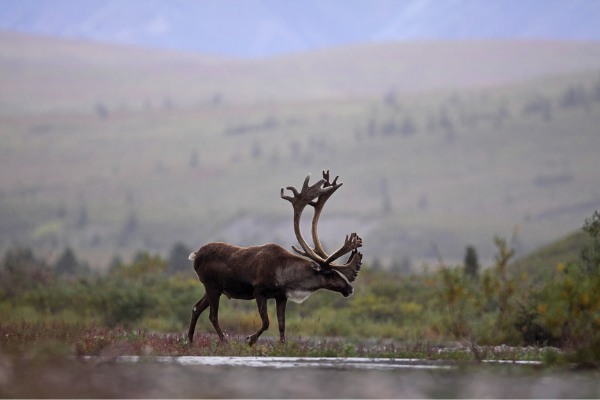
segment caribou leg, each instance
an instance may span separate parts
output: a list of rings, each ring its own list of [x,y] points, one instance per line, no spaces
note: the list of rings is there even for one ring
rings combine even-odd
[[[254,334],[248,337],[249,341],[249,345],[252,346],[256,343],[258,339],[263,332],[268,329],[269,325],[269,320],[267,310],[267,298],[262,296],[256,296],[256,300],[260,316],[262,321],[262,325],[260,329]]]
[[[280,336],[280,342],[283,343],[285,342],[285,312],[287,300],[287,297],[276,298],[276,304],[278,324]]]
[[[201,313],[209,306],[209,302],[207,293],[206,292],[197,304],[192,308],[192,315],[189,329],[188,334],[188,338],[191,344],[193,341],[193,337],[197,321]]]
[[[225,339],[224,335],[219,325],[218,320],[218,314],[219,302],[221,294],[220,292],[208,292],[208,298],[210,309],[209,319],[213,325],[214,328],[219,336],[220,340],[223,342]]]

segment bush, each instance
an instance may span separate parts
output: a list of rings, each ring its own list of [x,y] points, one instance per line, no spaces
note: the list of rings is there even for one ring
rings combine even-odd
[[[559,265],[552,273],[535,280],[516,274],[506,267],[513,254],[514,235],[510,242],[496,237],[497,254],[495,266],[482,271],[478,279],[472,279],[465,266],[443,267],[436,271],[407,276],[383,271],[365,265],[354,284],[355,292],[349,300],[333,292],[319,290],[302,304],[288,303],[286,318],[288,335],[319,336],[371,337],[438,342],[465,341],[473,345],[553,345],[568,349],[590,348],[600,341],[600,216],[597,212],[584,224],[584,230],[595,239],[583,252],[580,261]],[[56,275],[28,249],[9,250],[0,269],[3,293],[0,299],[0,313],[13,319],[20,314],[27,319],[63,319],[100,322],[105,327],[124,326],[165,330],[185,330],[188,325],[192,307],[203,295],[203,284],[182,274],[168,275],[168,262],[156,254],[140,253],[131,264],[116,263],[106,276],[76,275],[62,278]],[[249,334],[258,329],[260,319],[254,301],[227,300],[224,296],[220,304],[220,324],[229,333]],[[278,336],[274,302],[269,300],[270,329],[267,334]],[[198,331],[213,333],[206,311],[200,318]]]

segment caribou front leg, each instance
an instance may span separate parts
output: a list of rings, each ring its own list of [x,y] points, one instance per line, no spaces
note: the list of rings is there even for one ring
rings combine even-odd
[[[278,324],[280,336],[280,342],[283,343],[285,342],[285,312],[287,300],[287,297],[276,298],[276,304]]]
[[[253,346],[257,341],[261,334],[268,329],[269,325],[269,320],[267,310],[267,298],[262,296],[255,296],[260,316],[262,321],[262,325],[260,329],[254,334],[246,338],[249,340],[249,346]]]
[[[225,337],[221,329],[218,321],[218,317],[219,301],[221,293],[217,292],[208,292],[207,290],[210,309],[209,320],[210,320],[219,337],[220,341],[223,342],[225,341]]]

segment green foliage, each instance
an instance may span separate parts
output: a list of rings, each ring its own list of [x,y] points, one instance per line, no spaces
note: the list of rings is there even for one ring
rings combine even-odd
[[[599,339],[600,325],[600,274],[590,272],[597,255],[589,250],[580,261],[562,263],[542,280],[532,278],[507,266],[514,253],[515,233],[510,241],[496,236],[495,266],[483,270],[477,281],[467,274],[464,266],[446,267],[416,275],[402,275],[381,270],[365,265],[354,285],[356,294],[347,299],[334,292],[318,291],[302,304],[289,303],[286,315],[287,337],[343,337],[353,340],[373,338],[410,342],[424,341],[443,344],[452,341],[468,342],[476,359],[484,356],[476,345],[551,345],[571,350],[594,347]],[[192,307],[203,294],[203,287],[196,279],[186,278],[183,274],[168,275],[169,263],[157,255],[139,253],[129,265],[117,261],[106,275],[36,275],[30,271],[49,271],[30,251],[21,249],[8,252],[1,267],[2,275],[17,283],[11,292],[3,284],[3,294],[0,298],[0,317],[4,320],[22,319],[47,321],[58,320],[96,324],[110,328],[125,327],[166,332],[184,332],[187,328]],[[258,329],[260,318],[253,302],[221,298],[220,325],[230,335],[252,333]],[[592,219],[586,221],[584,228],[595,240],[592,244],[597,246],[597,212]],[[213,329],[206,313],[199,319],[197,333],[212,333]],[[272,323],[265,336],[277,334],[274,301],[269,301],[269,316]],[[344,354],[352,354],[356,351],[348,347]]]
[[[42,260],[35,257],[31,249],[19,247],[6,252],[4,259],[0,267],[0,300],[4,297],[11,298],[22,292],[36,288],[36,287],[48,284],[54,279],[54,274],[49,266]]]
[[[158,255],[153,256],[145,252],[137,254],[132,264],[128,265],[122,264],[117,266],[109,272],[112,277],[130,279],[134,281],[152,280],[158,275],[162,274],[167,270],[168,266],[167,262]]]
[[[555,242],[536,250],[522,259],[516,261],[508,266],[510,273],[517,275],[526,275],[528,279],[534,282],[539,283],[552,280],[556,269],[561,264],[566,265],[572,263],[578,263],[581,258],[581,253],[582,249],[591,245],[592,241],[589,235],[584,230],[578,230]]]
[[[600,274],[600,214],[596,210],[592,216],[592,217],[586,219],[582,229],[587,233],[592,240],[592,244],[589,246],[584,246],[581,252],[581,258],[587,269],[587,274],[594,276]]]

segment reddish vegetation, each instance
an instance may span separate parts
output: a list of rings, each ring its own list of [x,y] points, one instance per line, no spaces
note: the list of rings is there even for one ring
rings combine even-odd
[[[213,334],[196,334],[194,343],[190,344],[183,333],[155,333],[141,330],[137,331],[130,331],[120,328],[110,330],[93,326],[74,325],[65,323],[35,324],[24,322],[16,322],[7,324],[0,324],[0,353],[38,360],[75,355],[80,356],[97,356],[108,359],[123,355],[154,356],[276,356],[311,357],[369,357],[474,360],[475,356],[469,348],[463,347],[440,348],[429,343],[418,342],[413,344],[354,345],[336,338],[319,341],[298,337],[283,344],[274,338],[264,338],[255,346],[249,348],[241,336],[230,337],[226,342],[220,342],[218,336]],[[540,360],[544,354],[541,348],[527,348],[503,346],[483,346],[478,348],[477,356],[483,359],[532,360]]]

